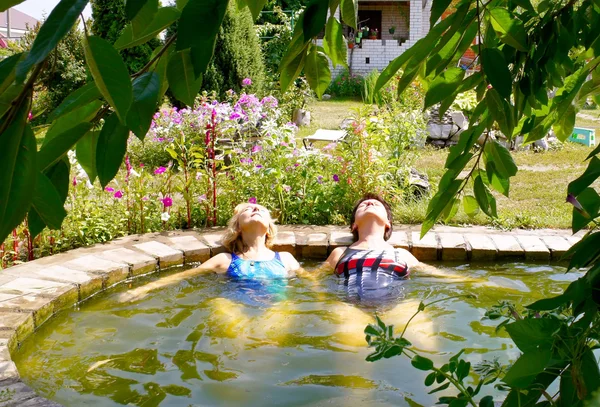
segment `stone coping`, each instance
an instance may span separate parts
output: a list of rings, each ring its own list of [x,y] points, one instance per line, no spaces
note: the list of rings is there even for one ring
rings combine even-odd
[[[0,271],[0,390],[6,390],[10,399],[0,401],[0,406],[60,406],[40,397],[19,379],[19,374],[11,356],[23,341],[54,314],[118,283],[172,266],[204,261],[225,250],[220,241],[224,228],[201,229],[125,236],[107,243],[81,248],[22,264]],[[396,226],[389,242],[393,245],[411,251],[420,261],[493,261],[505,259],[522,259],[540,261],[560,260],[571,246],[581,238],[582,233],[573,236],[568,230],[523,230],[504,232],[482,227],[463,228],[438,226],[420,239],[419,225],[411,226]],[[352,236],[347,227],[329,226],[280,226],[273,248],[278,251],[289,251],[299,258],[324,259],[334,248],[351,244]]]

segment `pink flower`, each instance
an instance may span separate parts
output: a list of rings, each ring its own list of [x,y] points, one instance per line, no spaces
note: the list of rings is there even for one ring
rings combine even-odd
[[[317,182],[320,184],[324,183],[323,182],[323,176],[319,175],[318,177],[317,175]]]
[[[256,197],[253,197],[249,198],[248,202],[252,204],[256,204],[257,202],[257,201]]]
[[[73,177],[72,184],[74,186],[78,185],[77,184],[77,180],[76,177]]]
[[[140,163],[139,165],[140,167],[144,167],[144,163]]]
[[[161,199],[162,204],[163,202],[164,207],[171,207],[173,203],[172,198],[168,196],[164,197],[166,198]]]
[[[114,188],[110,187],[106,186],[108,187],[105,187],[105,191],[109,192],[113,192],[115,191]]]
[[[146,197],[145,195],[143,198],[142,196],[142,201],[147,201],[148,199],[147,195]]]
[[[202,194],[198,199],[199,202],[201,203],[207,200],[207,198],[206,194]]]
[[[31,110],[28,114],[28,121],[31,121],[33,117]]]
[[[241,158],[240,161],[240,163],[245,164],[249,164],[253,162],[254,161],[250,158]]]
[[[121,190],[117,190],[114,194],[114,197],[118,199],[122,198],[123,196],[123,192]]]
[[[165,172],[166,172],[167,169],[164,167],[161,166],[157,168],[154,172],[155,175],[161,174]]]
[[[291,191],[291,187],[287,185],[283,185],[283,189],[287,192],[290,192]]]
[[[340,180],[338,175],[336,174],[334,174],[333,177],[333,181],[338,182],[340,181],[338,180]]]
[[[262,150],[262,146],[258,145],[254,145],[256,146],[253,146],[251,152],[253,153],[260,152]]]
[[[249,78],[244,78],[242,81],[242,86],[244,87],[252,85],[252,80]]]

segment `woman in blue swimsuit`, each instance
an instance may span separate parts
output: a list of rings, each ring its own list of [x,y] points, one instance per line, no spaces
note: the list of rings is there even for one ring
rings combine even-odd
[[[157,280],[123,294],[121,299],[128,300],[141,299],[151,291],[164,286],[169,285],[204,272],[211,272],[224,273],[236,279],[251,280],[284,279],[292,276],[301,267],[292,254],[287,252],[275,252],[270,249],[271,244],[278,230],[266,207],[255,204],[245,203],[237,206],[232,217],[229,221],[227,229],[221,241],[228,252],[216,255],[198,267]]]

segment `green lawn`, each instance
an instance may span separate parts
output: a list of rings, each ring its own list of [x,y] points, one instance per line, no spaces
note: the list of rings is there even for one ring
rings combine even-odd
[[[458,225],[472,224],[493,225],[500,228],[570,228],[572,207],[565,203],[567,184],[584,172],[587,165],[584,161],[591,149],[574,143],[565,143],[561,149],[540,153],[536,153],[528,151],[514,152],[513,156],[519,168],[517,175],[511,179],[510,199],[496,193],[499,219],[492,220],[481,214],[469,219],[461,210],[451,223]],[[358,100],[333,100],[327,101],[315,101],[309,105],[312,119],[311,126],[300,130],[299,138],[312,134],[318,128],[337,129],[344,118],[352,116],[353,110],[364,105]],[[443,166],[449,150],[428,147],[421,151],[420,157],[414,165],[418,170],[427,174],[434,189],[444,172]],[[420,223],[424,220],[428,201],[419,202],[408,202],[395,210],[396,221],[403,223]],[[600,135],[600,121],[586,120],[578,117],[576,126],[596,128]],[[589,110],[581,112],[597,117],[599,112]]]

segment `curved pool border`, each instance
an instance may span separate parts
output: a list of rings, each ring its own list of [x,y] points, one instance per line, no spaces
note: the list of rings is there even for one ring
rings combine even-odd
[[[226,249],[220,244],[223,228],[201,229],[125,236],[112,241],[35,260],[0,271],[0,406],[61,406],[40,396],[20,380],[16,366],[11,357],[25,339],[53,315],[119,283],[172,266],[204,261]],[[409,250],[421,261],[494,261],[506,259],[550,262],[561,259],[568,249],[581,238],[581,233],[574,236],[567,230],[523,230],[504,232],[482,227],[461,228],[439,226],[419,240],[419,226],[396,226],[389,242],[395,246]],[[332,226],[280,226],[273,250],[293,252],[299,258],[324,259],[334,248],[351,244],[352,237],[347,228]]]

